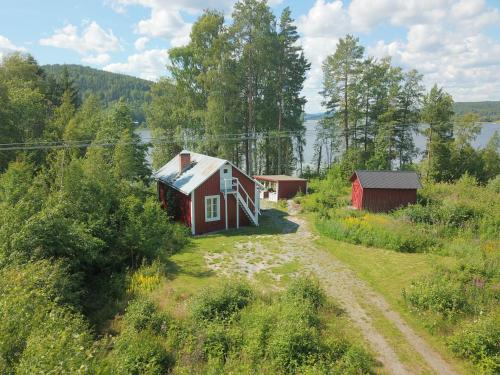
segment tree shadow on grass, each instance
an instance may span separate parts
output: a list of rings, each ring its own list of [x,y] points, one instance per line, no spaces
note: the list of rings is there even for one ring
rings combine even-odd
[[[204,261],[200,264],[200,260],[195,257],[190,258],[176,261],[169,259],[165,261],[165,271],[167,279],[172,280],[176,278],[181,275],[184,275],[199,278],[207,278],[215,275],[214,271],[206,269]],[[191,243],[188,243],[184,248],[181,253],[195,253],[197,250],[195,246]]]

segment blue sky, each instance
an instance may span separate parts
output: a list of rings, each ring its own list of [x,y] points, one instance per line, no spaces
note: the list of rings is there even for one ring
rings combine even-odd
[[[327,55],[333,53],[338,38],[350,32],[359,37],[368,54],[380,58],[389,54],[395,63],[406,69],[415,68],[424,74],[427,87],[438,82],[458,100],[500,100],[500,0],[490,0],[269,0],[270,5],[277,16],[286,5],[290,7],[302,37],[301,41],[307,57],[313,63],[303,93],[308,98],[307,112],[321,111],[321,63]],[[168,62],[168,48],[186,43],[192,24],[205,8],[210,7],[221,10],[229,16],[234,2],[229,0],[100,0],[70,1],[0,0],[0,56],[16,50],[30,52],[41,64],[58,63],[76,63],[154,80],[167,73],[165,67]]]

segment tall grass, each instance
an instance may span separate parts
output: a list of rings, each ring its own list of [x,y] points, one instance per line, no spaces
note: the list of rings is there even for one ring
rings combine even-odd
[[[310,196],[299,198],[305,211],[314,213],[317,228],[323,235],[341,241],[404,252],[431,252],[456,258],[454,267],[438,267],[430,274],[413,281],[402,290],[402,297],[411,312],[418,316],[431,333],[441,336],[454,354],[476,365],[478,374],[500,374],[500,327],[499,323],[500,287],[500,176],[481,187],[474,178],[466,175],[455,183],[425,183],[418,195],[418,203],[386,214],[373,214],[348,208],[350,184],[340,178],[340,174],[333,169],[324,180],[311,182],[313,192]]]
[[[173,318],[160,311],[142,295],[130,304],[124,317],[122,333],[115,339],[115,344],[107,359],[108,366],[112,369],[115,365],[125,374],[146,372],[149,367],[156,373],[164,372],[221,374],[228,373],[251,374],[372,374],[376,363],[367,351],[350,340],[338,325],[326,324],[327,320],[340,319],[317,282],[309,279],[298,279],[285,292],[263,295],[247,284],[233,280],[202,291],[187,301],[190,313],[183,318]]]

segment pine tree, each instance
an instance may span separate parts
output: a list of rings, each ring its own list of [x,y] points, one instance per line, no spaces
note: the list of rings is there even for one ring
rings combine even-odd
[[[342,129],[345,150],[348,150],[351,138],[351,131],[350,120],[357,120],[356,112],[358,103],[358,91],[361,80],[362,66],[362,60],[364,49],[359,43],[359,39],[355,38],[351,35],[347,35],[346,37],[339,40],[335,53],[327,57],[323,65],[324,78],[323,89],[324,104],[327,109],[328,115],[333,117]]]
[[[61,78],[60,84],[62,95],[68,97],[71,103],[76,110],[80,104],[79,93],[77,88],[75,86],[75,81],[70,76],[67,66],[64,67]]]
[[[422,112],[422,120],[428,127],[423,131],[427,138],[426,153],[426,177],[431,180],[436,181],[446,181],[451,179],[449,166],[451,154],[450,150],[453,139],[453,124],[451,120],[453,115],[453,98],[441,88],[434,85],[430,91],[424,98]]]
[[[293,152],[289,152],[287,156],[282,148],[282,139],[281,135],[282,130],[299,131],[303,130],[302,109],[305,104],[306,100],[301,94],[306,72],[310,69],[310,65],[305,58],[302,48],[297,43],[299,37],[296,26],[293,23],[290,9],[286,6],[281,15],[279,24],[278,41],[278,57],[277,61],[278,123],[277,129],[280,136],[278,138],[278,148],[277,174],[287,173],[291,173],[289,168],[284,169],[284,165],[290,164],[290,158],[293,157]]]
[[[265,126],[267,118],[259,114],[270,104],[268,98],[265,94],[268,88],[269,72],[273,71],[272,64],[275,54],[274,48],[276,44],[275,39],[276,32],[275,19],[269,7],[265,1],[251,0],[242,0],[235,4],[232,16],[233,24],[229,31],[231,40],[239,70],[240,84],[243,94],[241,103],[244,110],[245,125],[244,130],[247,136],[244,142],[245,154],[245,168],[247,173],[251,175],[256,168],[256,160],[253,155],[256,148],[256,139],[257,131],[266,130],[269,126]],[[276,98],[275,93],[271,90],[270,94]]]

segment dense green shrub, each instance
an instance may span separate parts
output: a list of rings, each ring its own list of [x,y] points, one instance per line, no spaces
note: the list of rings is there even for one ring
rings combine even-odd
[[[78,279],[68,276],[67,269],[60,261],[52,263],[48,261],[40,261],[22,265],[13,265],[0,269],[0,373],[10,374],[22,355],[32,332],[37,330],[48,318],[52,310],[59,308],[63,306],[78,304],[80,296],[77,289],[80,284]],[[81,331],[85,331],[85,325]]]
[[[491,191],[497,194],[500,194],[500,175],[497,176],[489,181],[487,185],[487,188]]]
[[[93,338],[83,317],[67,310],[56,308],[46,315],[44,319],[30,334],[27,340],[25,349],[21,357],[20,362],[16,369],[16,374],[57,374],[92,373],[92,369],[95,364],[95,355],[93,345]]]
[[[369,373],[374,365],[373,359],[365,350],[358,347],[345,338],[340,326],[327,324],[330,320],[336,318],[328,307],[324,292],[315,280],[299,279],[292,283],[286,291],[278,293],[265,295],[254,292],[245,284],[235,283],[231,289],[227,282],[218,287],[207,289],[190,301],[190,309],[201,313],[192,314],[185,325],[178,325],[173,334],[183,338],[175,344],[176,358],[175,371],[181,373],[202,373],[213,374],[236,373],[288,374],[293,373],[316,374],[348,374]],[[242,293],[244,302],[238,305],[235,301],[240,301]],[[169,330],[167,337],[170,341],[172,335]],[[209,293],[215,294],[209,298]]]
[[[154,303],[146,299],[137,299],[130,302],[126,310],[124,318],[124,324],[127,330],[129,327],[137,332],[148,330],[157,335],[163,335],[167,333],[171,318],[166,314],[159,311]]]
[[[167,373],[174,363],[173,357],[168,353],[158,338],[147,332],[135,333],[137,332],[127,331],[120,335],[116,340],[115,346],[110,359],[111,374],[124,375],[161,375]]]
[[[284,370],[284,372],[292,372],[292,370],[307,362],[315,362],[317,354],[321,351],[318,333],[314,328],[305,326],[300,324],[296,325],[297,321],[281,321],[276,328],[269,340],[269,354],[277,367]]]
[[[336,365],[334,373],[347,375],[370,374],[374,372],[372,370],[375,365],[375,360],[362,348],[358,346],[354,345],[350,345],[347,350]]]
[[[205,328],[203,338],[203,351],[208,361],[213,362],[224,362],[226,359],[230,351],[237,351],[237,348],[232,345],[230,337],[225,326],[219,322],[209,323]]]
[[[404,299],[411,308],[421,312],[425,311],[436,314],[441,317],[454,319],[460,316],[477,316],[494,311],[500,299],[500,294],[496,286],[500,275],[498,257],[495,254],[491,255],[475,256],[465,259],[451,269],[439,268],[431,274],[414,281],[408,289],[403,290]]]
[[[231,319],[233,315],[246,306],[251,300],[253,295],[252,291],[248,285],[242,282],[230,283],[228,282],[219,287],[207,289],[200,293],[192,302],[191,309],[193,317],[196,321],[225,320]]]
[[[500,316],[497,314],[468,323],[450,338],[448,343],[453,352],[460,357],[471,361],[478,366],[482,373],[487,374],[497,374],[500,370],[500,327],[499,322]]]
[[[288,288],[286,294],[287,297],[294,300],[298,300],[300,302],[305,301],[309,303],[316,309],[324,306],[326,300],[326,296],[324,292],[320,286],[318,281],[307,278],[301,278],[294,280]]]
[[[350,189],[350,185],[347,179],[346,180],[337,166],[333,166],[327,173],[324,179],[312,179],[308,184],[308,188],[309,194],[304,196],[298,197],[297,200],[302,205],[302,209],[306,212],[315,212],[321,217],[329,217],[331,209],[342,207],[349,205],[350,199],[349,195]]]
[[[449,273],[443,271],[429,278],[424,278],[413,282],[408,289],[404,291],[404,295],[406,302],[416,310],[425,311],[431,311],[440,314],[445,317],[454,317],[456,314],[469,312],[471,307],[465,293],[464,285],[459,280],[451,280]]]
[[[418,204],[412,205],[403,210],[403,211],[412,222],[428,224],[439,224],[456,228],[465,227],[469,225],[474,225],[476,221],[481,215],[475,208],[460,202],[447,202],[443,204],[431,203],[425,206]]]

